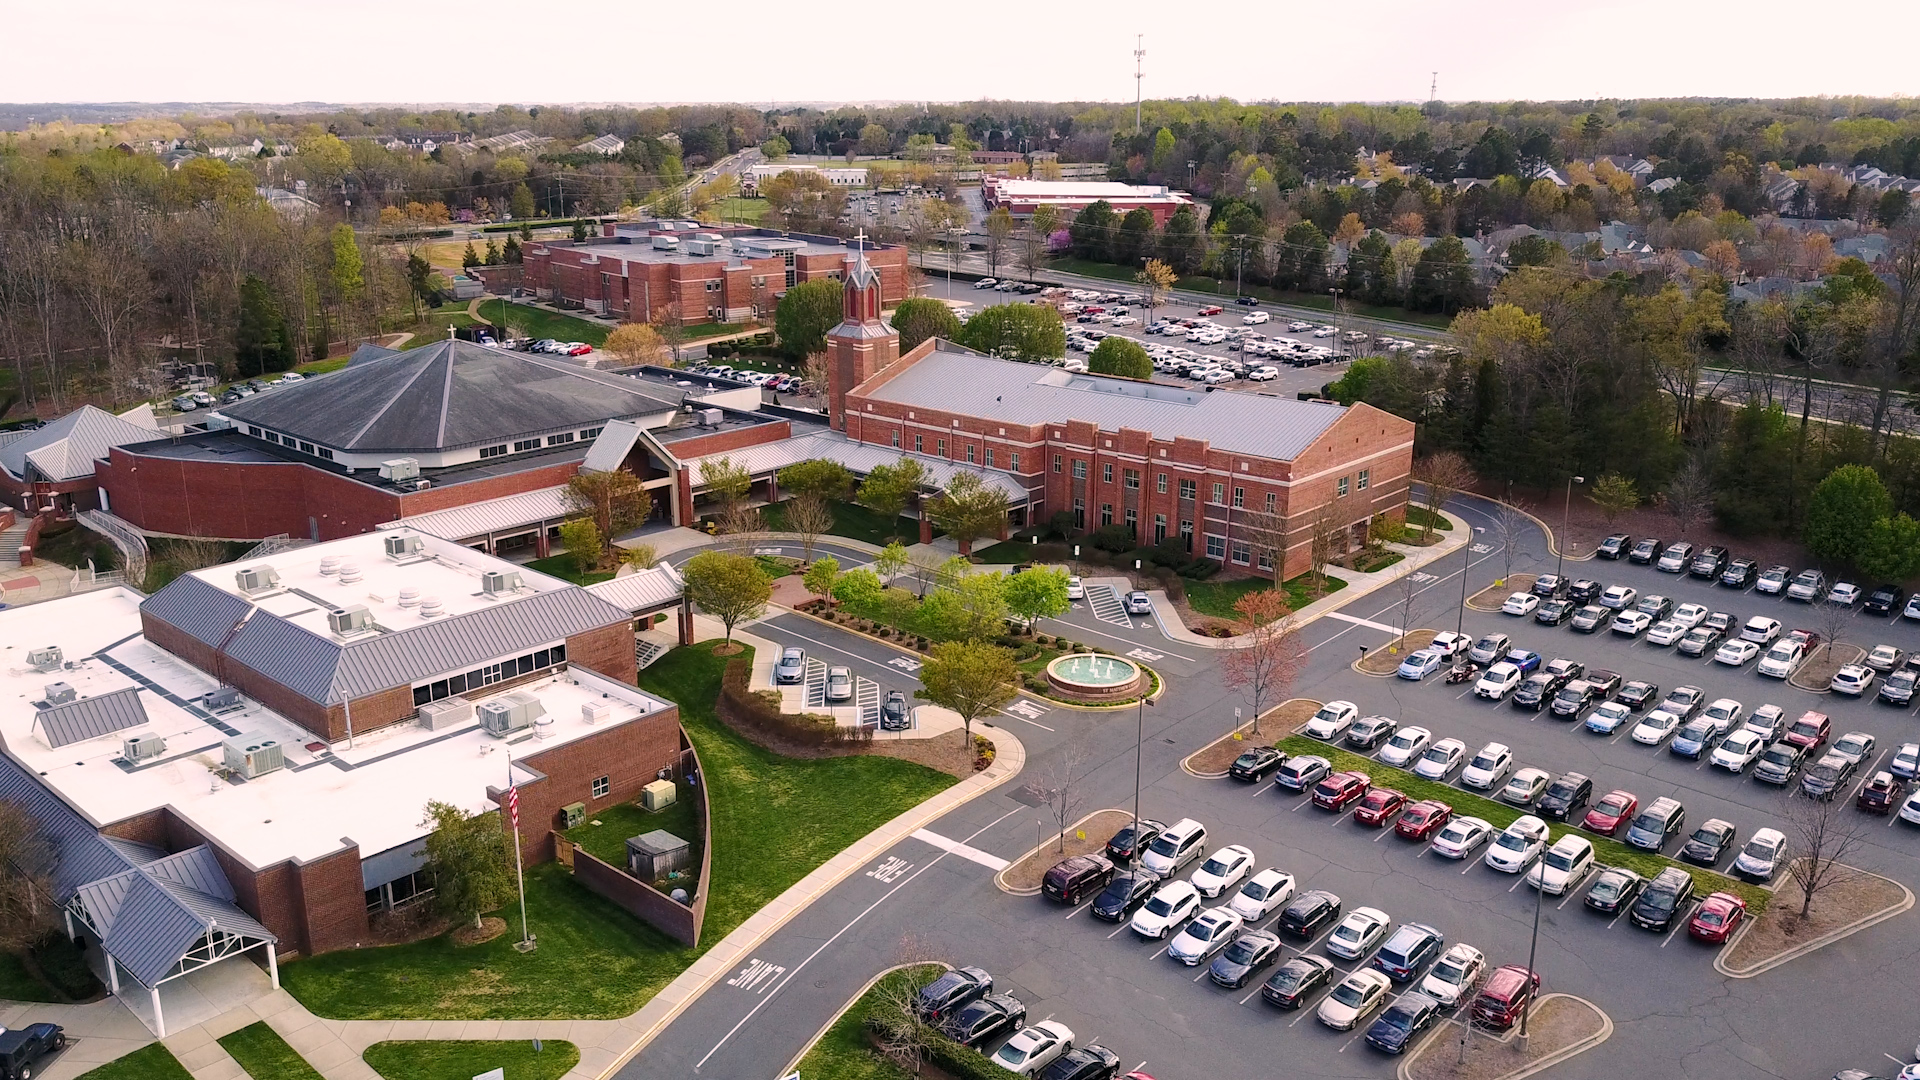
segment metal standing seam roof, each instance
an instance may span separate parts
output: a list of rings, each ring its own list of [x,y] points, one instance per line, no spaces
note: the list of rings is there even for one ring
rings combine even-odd
[[[651,568],[586,586],[588,591],[632,613],[659,608],[679,601],[684,591],[684,580],[674,568],[663,563]]]
[[[53,482],[93,476],[95,460],[106,456],[111,447],[151,441],[157,436],[155,430],[128,421],[91,405],[83,406],[41,427],[0,445],[0,467],[17,479],[26,479],[29,464]]]
[[[1207,441],[1214,449],[1277,460],[1293,460],[1347,412],[1344,406],[1224,390],[1209,391],[1067,372],[1053,367],[989,358],[976,353],[938,348],[864,395],[868,398],[1021,425],[1063,424],[1071,420],[1091,422],[1107,433],[1126,428],[1146,431],[1160,439],[1186,438]]]
[[[454,541],[536,525],[542,522],[570,517],[575,513],[567,499],[567,486],[563,484],[409,517],[383,525],[382,529],[402,527]]]
[[[73,743],[144,725],[149,719],[139,698],[139,688],[130,687],[50,707],[39,712],[35,718],[50,748],[58,748]]]
[[[919,461],[936,487],[945,488],[959,474],[965,472],[978,476],[985,485],[1003,492],[1013,501],[1024,502],[1030,495],[1023,483],[1010,473],[955,462],[942,458],[854,441],[839,432],[823,431],[693,459],[687,461],[704,485],[704,464],[724,458],[755,476],[807,460],[824,459],[837,461],[853,472],[864,475],[879,465],[893,465],[905,457]]]
[[[246,599],[221,589],[192,574],[184,574],[140,603],[142,616],[151,615],[203,644],[217,648],[227,640],[239,622],[254,609]]]
[[[162,854],[155,849],[102,836],[94,825],[43,785],[34,774],[6,755],[0,753],[0,798],[20,804],[37,823],[53,851],[54,862],[49,872],[59,901],[64,903],[82,884],[120,874],[139,865],[143,854]]]
[[[582,472],[612,472],[618,470],[639,439],[643,429],[638,425],[622,419],[609,422],[595,439],[580,467]]]
[[[144,869],[133,871],[111,925],[101,931],[103,948],[144,986],[152,987],[169,976],[187,953],[215,930],[273,943],[279,940],[272,932],[228,900],[147,874]]]

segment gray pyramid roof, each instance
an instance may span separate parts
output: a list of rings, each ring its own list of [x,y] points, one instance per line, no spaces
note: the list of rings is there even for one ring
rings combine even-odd
[[[50,481],[61,481],[93,476],[95,460],[106,456],[111,447],[152,441],[161,435],[153,429],[140,426],[90,405],[84,406],[40,428],[0,445],[0,467],[17,479],[26,479],[29,464]]]
[[[676,409],[679,401],[630,378],[555,359],[450,339],[409,351],[380,355],[363,349],[345,369],[256,396],[220,410],[234,421],[292,435],[336,450],[363,453],[430,452],[499,442],[522,434],[585,426]],[[10,447],[0,447],[1,462]]]

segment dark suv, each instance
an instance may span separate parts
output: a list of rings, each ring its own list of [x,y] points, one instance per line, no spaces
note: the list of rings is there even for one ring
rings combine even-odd
[[[1602,540],[1596,549],[1596,553],[1599,557],[1615,560],[1622,558],[1632,546],[1632,538],[1626,534],[1612,534]]]
[[[924,1021],[934,1023],[946,1018],[966,1005],[992,991],[993,977],[984,969],[969,966],[950,970],[920,989],[915,998],[915,1010]]]
[[[1732,560],[1720,574],[1720,584],[1727,587],[1744,590],[1752,586],[1758,578],[1759,569],[1755,559],[1743,557]]]
[[[1102,890],[1113,875],[1115,864],[1101,855],[1082,855],[1065,859],[1050,868],[1043,879],[1042,892],[1048,899],[1075,906],[1083,899]]]
[[[1891,584],[1882,584],[1874,589],[1866,598],[1863,607],[1865,613],[1884,617],[1892,614],[1901,607],[1905,598],[1903,592],[1898,586]]]
[[[1121,829],[1107,842],[1105,853],[1108,858],[1116,863],[1131,863],[1167,828],[1163,822],[1152,819],[1140,818],[1137,833],[1133,822]]]
[[[50,1023],[34,1023],[18,1029],[0,1031],[0,1078],[7,1080],[29,1080],[40,1071],[39,1066],[66,1047],[67,1041],[61,1026]]]
[[[1731,554],[1726,547],[1710,546],[1696,553],[1689,569],[1691,576],[1711,581],[1719,577],[1727,568]]]

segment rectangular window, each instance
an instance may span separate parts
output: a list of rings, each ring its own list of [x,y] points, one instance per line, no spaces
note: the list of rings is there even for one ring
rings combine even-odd
[[[1085,530],[1085,509],[1083,500],[1079,499],[1075,499],[1073,505],[1074,526],[1076,530]]]
[[[486,686],[537,670],[560,665],[566,662],[565,645],[561,644],[486,666],[413,688],[414,705],[418,706],[458,694],[480,690]]]
[[[509,447],[505,444],[499,444],[499,445],[481,448],[479,453],[481,458],[484,459],[506,455]]]
[[[603,428],[596,427],[582,430],[579,434],[579,438],[584,441],[596,438],[601,432]]]
[[[1247,565],[1250,561],[1250,548],[1245,542],[1235,541],[1231,546],[1231,561],[1238,565]]]
[[[1277,495],[1273,492],[1267,492],[1265,495],[1265,511],[1270,514],[1276,513],[1277,508]]]
[[[916,434],[914,437],[914,451],[917,453],[924,453],[924,440],[922,435]]]
[[[1225,484],[1216,482],[1211,485],[1211,502],[1215,504],[1223,504],[1225,501]]]
[[[1164,473],[1157,474],[1156,489],[1158,493],[1166,493],[1168,490],[1168,474]]]
[[[315,448],[313,443],[302,440],[299,444],[299,448],[302,452],[313,453]]]
[[[1102,482],[1110,485],[1113,481],[1113,465],[1110,463],[1103,463],[1102,468]]]
[[[271,443],[278,444],[281,442],[280,436],[276,433],[270,431],[265,433],[265,440]]]
[[[1370,470],[1363,469],[1358,472],[1357,487],[1360,491],[1368,489],[1370,478]]]
[[[891,446],[894,448],[899,448],[901,444],[900,433],[897,429],[891,432]]]
[[[1197,484],[1195,480],[1182,478],[1179,483],[1179,498],[1184,501],[1191,501],[1195,499],[1197,494]]]
[[[1156,545],[1165,541],[1167,534],[1167,517],[1162,514],[1155,514],[1154,519],[1154,541]]]
[[[936,452],[938,456],[945,458],[947,455],[947,444],[944,438],[936,439]]]
[[[334,452],[324,447],[317,450],[318,456],[326,460],[334,460]]]
[[[1141,477],[1139,471],[1129,469],[1123,471],[1123,483],[1125,488],[1129,490],[1139,490],[1141,483]]]
[[[1073,479],[1085,479],[1087,475],[1087,463],[1083,460],[1076,459],[1073,463]]]
[[[1100,517],[1102,526],[1109,526],[1113,524],[1113,506],[1109,503],[1102,503]]]
[[[970,443],[966,447],[966,461],[969,463],[975,463],[975,445]]]
[[[1210,558],[1220,559],[1225,557],[1225,538],[1221,536],[1208,534],[1206,538],[1206,555]]]
[[[575,435],[571,432],[566,432],[553,435],[547,437],[547,446],[555,446],[570,443],[575,440]]]
[[[518,453],[538,449],[541,444],[540,439],[533,439],[516,441],[513,446],[513,452]]]
[[[1052,472],[1057,473],[1062,472],[1063,464],[1063,457],[1059,454],[1054,454],[1052,460]]]
[[[1138,510],[1128,507],[1124,512],[1124,521],[1129,537],[1138,539]]]
[[[1233,490],[1232,506],[1239,508],[1243,508],[1245,504],[1245,489],[1236,485]]]
[[[995,463],[995,454],[992,446],[985,448],[985,465],[990,468],[994,467]]]
[[[1020,455],[1016,452],[1009,454],[1010,462],[1010,470],[1017,473],[1020,469]]]
[[[247,433],[252,436],[257,438],[262,436],[262,430],[256,426],[249,425],[247,428]]]
[[[1267,549],[1262,549],[1259,553],[1256,561],[1258,569],[1270,573],[1273,569],[1273,555],[1271,551]]]
[[[602,776],[595,779],[592,783],[592,798],[606,798],[610,793],[610,776]]]
[[[1348,496],[1349,491],[1349,478],[1343,476],[1337,480],[1337,496],[1342,497]]]

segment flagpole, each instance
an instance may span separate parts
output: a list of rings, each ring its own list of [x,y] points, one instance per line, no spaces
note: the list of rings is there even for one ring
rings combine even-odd
[[[511,752],[509,748],[507,756],[508,802],[514,843],[517,885],[523,926],[523,939],[515,947],[519,952],[531,952],[535,945],[529,931],[524,885],[524,875],[519,827],[518,797],[512,774]]]

